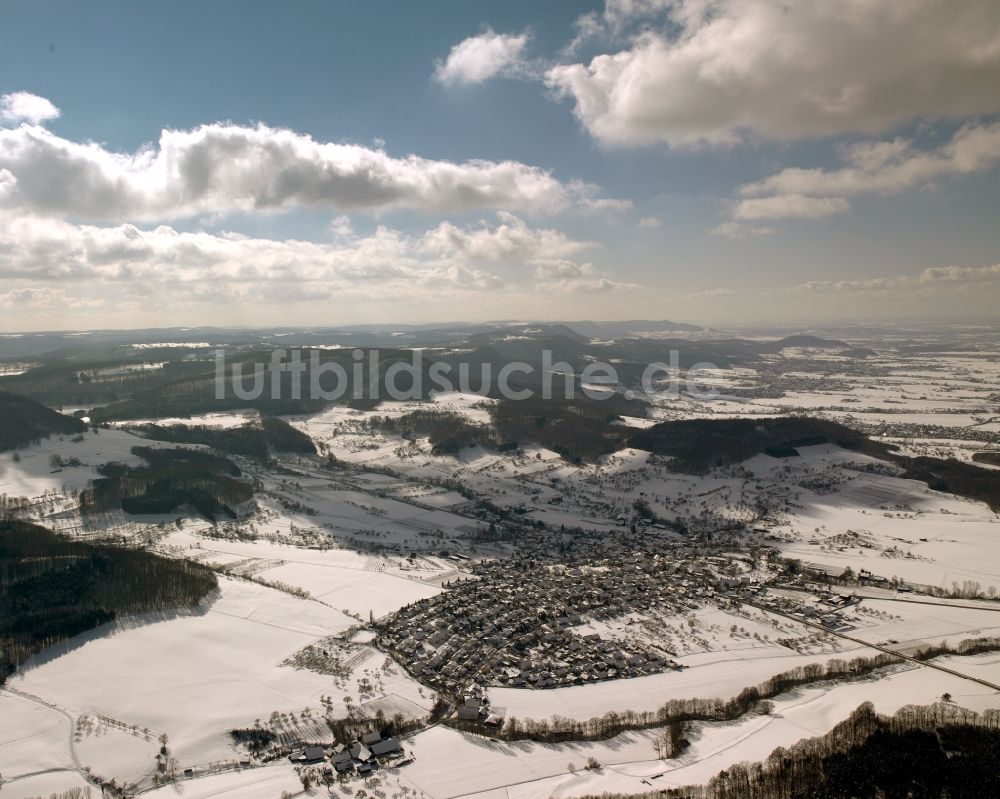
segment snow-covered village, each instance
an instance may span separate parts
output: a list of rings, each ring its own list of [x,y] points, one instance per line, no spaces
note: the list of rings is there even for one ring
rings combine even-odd
[[[4,0],[0,5],[0,799],[994,799],[1000,796],[1000,7],[998,0],[299,0]]]

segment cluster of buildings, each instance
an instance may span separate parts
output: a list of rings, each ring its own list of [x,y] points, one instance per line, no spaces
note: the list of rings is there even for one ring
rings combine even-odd
[[[570,562],[603,559],[627,558],[639,553],[648,557],[658,556],[682,563],[692,562],[711,554],[730,553],[745,547],[746,529],[724,529],[716,518],[706,519],[704,526],[694,517],[684,519],[687,529],[683,532],[672,531],[667,524],[637,518],[633,524],[616,520],[604,529],[581,527],[556,528],[539,522],[536,526],[530,517],[505,519],[502,526],[506,540],[514,542],[511,557],[532,560]]]
[[[498,727],[502,726],[506,714],[504,708],[493,706],[484,689],[480,686],[473,683],[469,687],[456,711],[456,717],[459,721],[474,722],[490,726]]]
[[[384,737],[378,732],[371,732],[348,744],[338,743],[329,747],[315,745],[296,750],[289,755],[289,759],[293,764],[313,766],[323,764],[325,770],[338,774],[350,774],[368,775],[379,767],[381,763],[403,757],[403,750],[399,740],[395,737]]]
[[[443,594],[408,605],[378,626],[378,647],[393,654],[417,679],[455,697],[472,684],[538,688],[565,686],[650,674],[679,667],[666,652],[633,643],[626,645],[578,629],[584,624],[656,608],[684,612],[738,587],[738,580],[719,573],[733,568],[726,558],[678,558],[637,552],[612,558],[560,563],[521,558],[477,563],[473,575]]]
[[[746,591],[741,598],[759,608],[773,611],[811,623],[821,625],[831,632],[843,632],[854,628],[854,624],[843,615],[860,601],[850,594],[832,590],[821,585],[813,585],[804,589],[796,587],[796,592],[800,592],[800,599],[793,599],[788,593],[780,594],[768,593],[765,586],[761,585],[757,588]]]

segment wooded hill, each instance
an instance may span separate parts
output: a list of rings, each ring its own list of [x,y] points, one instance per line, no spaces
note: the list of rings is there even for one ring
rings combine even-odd
[[[571,462],[593,461],[622,447],[631,429],[614,423],[622,415],[645,415],[645,405],[639,401],[626,399],[619,394],[609,395],[607,399],[591,399],[579,392],[573,399],[532,397],[523,400],[501,399],[490,407],[491,425],[475,424],[459,414],[447,411],[419,410],[397,417],[372,417],[368,423],[371,428],[396,435],[428,437],[434,455],[457,455],[462,448],[479,445],[504,450],[535,443],[553,450]]]
[[[195,606],[218,586],[216,577],[208,567],[188,561],[167,559],[146,551],[85,543],[64,538],[43,527],[16,520],[0,520],[0,683],[27,657],[43,648],[123,616]]]
[[[984,502],[996,512],[1000,512],[1000,472],[951,459],[906,456],[893,451],[889,446],[872,440],[864,434],[833,421],[798,416],[763,419],[700,419],[664,422],[629,437],[628,445],[672,458],[672,467],[681,473],[703,474],[715,467],[734,464],[763,453],[778,457],[795,457],[798,447],[821,444],[831,444],[894,463],[901,468],[900,477],[922,481],[932,489]]]
[[[86,425],[78,419],[64,415],[28,398],[8,392],[0,391],[0,452],[23,447],[54,434],[79,434],[87,429]]]
[[[162,449],[135,447],[131,451],[145,460],[148,466],[131,467],[120,463],[109,463],[98,468],[103,477],[94,480],[81,495],[81,513],[92,515],[119,509],[132,514],[168,514],[189,506],[213,522],[223,517],[235,518],[234,506],[247,501],[253,497],[253,486],[238,479],[241,473],[237,465],[226,458],[200,451],[182,448]]]
[[[807,417],[796,416],[762,419],[696,419],[664,422],[637,433],[629,438],[629,446],[674,458],[673,466],[677,471],[694,474],[704,474],[712,468],[734,464],[763,453],[778,457],[797,456],[797,447],[829,443],[846,449],[884,458],[892,451],[888,447],[872,441],[864,434],[835,422]]]
[[[288,372],[280,375],[277,399],[273,398],[270,373],[266,371],[260,384],[260,396],[242,400],[233,389],[233,369],[239,369],[241,390],[252,393],[255,368],[270,363],[272,350],[234,352],[227,359],[226,388],[222,399],[217,398],[217,384],[214,361],[200,361],[197,369],[168,381],[153,381],[121,396],[117,402],[93,410],[92,418],[98,422],[171,417],[185,417],[205,413],[247,409],[254,409],[267,416],[295,415],[319,412],[333,403],[319,398],[312,398],[313,375],[309,368],[296,382]],[[372,407],[378,404],[371,396],[390,397],[384,386],[386,371],[395,363],[411,363],[411,351],[383,349],[378,351],[377,374],[369,374],[370,360],[364,360],[359,399],[355,397],[353,350],[317,350],[320,367],[340,368],[345,377],[343,386],[336,371],[328,371],[316,376],[316,383],[323,392],[340,393],[337,402],[354,407]],[[433,385],[424,368],[423,397],[427,398]],[[409,391],[410,383],[404,375],[397,380],[400,391]],[[302,351],[303,362],[309,365],[313,352]],[[369,389],[373,383],[379,387],[374,393]]]
[[[923,481],[932,489],[985,502],[995,512],[1000,512],[1000,471],[980,467],[958,460],[927,457],[916,457],[912,458],[896,455],[891,459],[904,468],[901,477]]]
[[[591,399],[581,394],[571,399],[555,398],[547,400],[539,396],[523,400],[501,400],[494,409],[493,418],[499,441],[523,444],[535,442],[556,452],[570,462],[594,461],[623,447],[631,431],[629,427],[614,423],[622,416],[645,416],[645,404],[637,400],[629,400],[617,393],[605,399]]]
[[[432,447],[432,453],[436,455],[456,455],[463,448],[480,445],[495,446],[495,436],[491,427],[472,423],[459,413],[419,410],[396,417],[387,416],[383,417],[375,416],[368,421],[368,425],[373,429],[389,434],[400,435],[404,437],[427,437]]]
[[[737,763],[717,775],[707,784],[632,795],[628,799],[981,799],[1000,795],[1000,711],[989,709],[980,714],[944,703],[923,707],[905,707],[892,717],[879,716],[871,703],[864,703],[826,735],[803,740],[788,749],[779,747],[762,763]],[[625,799],[619,794],[603,794],[600,799]]]
[[[263,417],[260,421],[234,428],[215,428],[203,426],[174,425],[164,426],[153,424],[135,426],[128,429],[148,439],[181,444],[201,444],[226,453],[266,460],[274,453],[288,453],[315,454],[316,448],[310,437],[282,420],[274,417]]]

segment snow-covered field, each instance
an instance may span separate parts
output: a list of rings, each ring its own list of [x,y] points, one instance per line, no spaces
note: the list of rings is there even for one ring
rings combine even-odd
[[[675,760],[657,760],[652,753],[645,760],[633,761],[617,751],[605,760],[597,759],[605,766],[597,771],[578,770],[572,775],[565,769],[549,778],[526,781],[506,788],[507,795],[519,799],[534,799],[542,797],[598,795],[605,792],[639,793],[705,782],[736,762],[766,759],[775,748],[790,746],[802,738],[823,735],[860,704],[870,700],[878,712],[891,713],[906,705],[933,703],[945,692],[952,693],[952,701],[976,710],[997,706],[996,694],[956,678],[916,667],[898,671],[875,681],[801,689],[776,699],[774,711],[768,716],[748,716],[732,724],[695,724],[691,749]],[[436,794],[435,799],[463,795],[463,793]]]
[[[95,797],[100,794],[94,786],[89,785],[84,776],[77,772],[55,771],[28,777],[19,778],[3,785],[4,799],[40,799],[75,789],[84,791],[89,787]]]
[[[788,524],[775,526],[774,534],[789,539],[779,545],[784,555],[812,563],[839,568],[865,569],[888,578],[898,576],[906,582],[948,589],[970,582],[977,583],[984,592],[991,587],[1000,592],[1000,548],[996,547],[1000,518],[981,503],[932,491],[922,483],[853,470],[849,464],[872,461],[825,446],[802,448],[803,458],[840,473],[841,484],[834,490],[820,494],[801,488],[797,507],[790,511]],[[772,471],[780,467],[764,455],[747,464],[751,469]],[[861,536],[863,546],[850,546],[846,534]]]
[[[318,711],[320,696],[332,693],[339,702],[344,692],[335,690],[332,677],[282,665],[283,661],[297,650],[321,638],[346,630],[353,622],[340,611],[252,583],[222,579],[219,596],[205,607],[204,612],[158,619],[149,617],[134,624],[99,630],[50,649],[23,666],[10,682],[13,689],[48,700],[76,716],[101,714],[169,736],[174,754],[185,767],[235,756],[226,736],[228,730],[268,718],[272,712],[300,711],[309,706]],[[385,680],[385,693],[397,693],[418,704],[422,701],[415,683],[398,672]]]
[[[189,780],[183,780],[175,784],[164,786],[143,795],[152,799],[279,799],[285,794],[292,796],[300,794],[302,787],[297,775],[290,764],[285,763],[261,768],[220,774]]]
[[[5,780],[12,780],[43,772],[76,771],[69,745],[73,730],[72,721],[67,715],[33,700],[5,691],[0,691],[0,758],[0,772]]]
[[[800,655],[778,646],[760,647],[749,653],[736,650],[725,652],[711,652],[676,659],[685,666],[684,670],[578,686],[541,690],[492,687],[490,694],[492,701],[518,719],[548,719],[555,715],[581,721],[601,716],[612,711],[655,711],[671,699],[728,699],[738,694],[742,688],[764,682],[770,677],[797,667],[826,661],[835,657],[846,659],[877,654],[874,650],[859,645],[841,652],[827,655]]]
[[[539,799],[543,797],[599,795],[605,792],[638,793],[704,782],[736,762],[764,759],[778,746],[790,746],[802,738],[824,734],[858,705],[871,700],[878,712],[891,713],[908,704],[931,704],[945,692],[951,693],[953,701],[975,710],[997,706],[994,692],[919,666],[896,668],[865,681],[849,684],[824,684],[791,692],[775,699],[773,713],[765,716],[751,714],[733,723],[697,723],[691,730],[692,747],[677,759],[658,759],[652,744],[658,730],[626,733],[604,742],[560,744],[526,742],[506,743],[484,740],[438,726],[408,739],[406,747],[416,760],[404,768],[383,774],[388,786],[406,786],[434,799],[454,799],[458,797]],[[601,764],[597,770],[585,769],[589,757]]]
[[[259,413],[255,411],[244,411],[246,412],[197,414],[189,417],[172,417],[137,419],[112,423],[118,426],[136,426],[148,424],[154,424],[162,426],[170,426],[183,425],[195,427],[208,427],[220,429],[229,429],[243,426],[259,419]]]
[[[98,432],[93,430],[76,436],[54,436],[16,452],[0,452],[0,493],[13,497],[38,497],[47,492],[65,492],[84,488],[88,482],[98,477],[97,466],[114,461],[132,465],[142,464],[142,459],[131,453],[132,448],[137,446],[168,447],[173,445],[147,440],[124,431],[113,429],[102,429]],[[52,464],[53,455],[66,462],[76,458],[80,461],[80,466]]]

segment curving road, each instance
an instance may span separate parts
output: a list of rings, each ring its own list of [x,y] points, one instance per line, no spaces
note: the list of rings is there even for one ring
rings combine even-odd
[[[88,783],[99,788],[98,784],[86,770],[80,760],[76,750],[74,733],[75,719],[66,711],[60,707],[35,696],[8,686],[0,687],[0,693],[6,693],[47,708],[60,714],[68,721],[68,749],[75,769],[60,768],[54,768],[21,775],[12,779],[4,780],[0,785],[12,783],[22,779],[54,773],[77,773]]]

